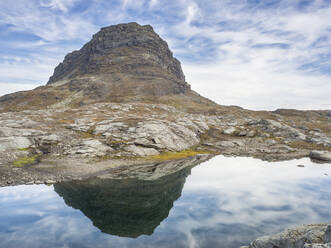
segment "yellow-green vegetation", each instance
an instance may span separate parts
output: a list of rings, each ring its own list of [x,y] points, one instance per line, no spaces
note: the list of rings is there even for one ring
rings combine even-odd
[[[293,148],[303,149],[314,150],[326,150],[331,151],[331,148],[325,146],[312,143],[310,143],[302,141],[295,141],[290,143],[289,142],[289,146]]]
[[[73,124],[75,121],[71,119],[61,119],[57,121],[59,124]]]
[[[32,156],[28,156],[22,157],[18,159],[13,162],[13,166],[18,167],[22,167],[28,165],[32,165],[38,162],[39,156],[40,155],[34,155]]]
[[[205,151],[187,150],[182,150],[184,151],[174,152],[166,152],[156,155],[152,155],[145,158],[148,160],[154,160],[163,161],[180,159],[190,157],[195,156],[199,154],[211,154],[211,152],[209,151]]]
[[[29,151],[31,149],[28,147],[26,148],[19,148],[16,150],[23,151]]]

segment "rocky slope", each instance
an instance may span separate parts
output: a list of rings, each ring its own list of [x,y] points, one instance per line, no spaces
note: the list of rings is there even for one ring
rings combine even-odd
[[[314,158],[328,160],[331,147],[331,111],[313,111],[279,110],[273,112],[245,110],[239,107],[220,106],[194,92],[186,82],[179,62],[173,56],[166,43],[153,30],[150,26],[141,26],[135,23],[116,25],[101,29],[92,39],[78,51],[68,54],[56,69],[46,85],[31,91],[20,92],[0,97],[0,186],[27,183],[62,181],[74,178],[83,178],[113,168],[128,165],[149,163],[182,158],[203,154],[217,154],[251,156],[269,160],[279,160],[307,156],[311,153]]]

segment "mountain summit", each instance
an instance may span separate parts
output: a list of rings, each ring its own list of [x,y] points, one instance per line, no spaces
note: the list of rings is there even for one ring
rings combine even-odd
[[[79,50],[66,55],[64,61],[55,68],[53,76],[51,76],[47,84],[52,84],[60,82],[68,82],[73,87],[79,87],[83,84],[98,84],[102,90],[102,94],[110,96],[117,95],[160,95],[186,93],[191,87],[185,82],[185,78],[181,68],[180,62],[174,57],[168,47],[167,43],[156,34],[150,25],[142,26],[136,23],[114,25],[103,28],[93,36],[92,40],[87,43]]]

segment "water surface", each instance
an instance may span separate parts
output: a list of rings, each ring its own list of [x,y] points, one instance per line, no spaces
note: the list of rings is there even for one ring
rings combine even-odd
[[[239,247],[262,235],[275,233],[292,226],[307,223],[331,222],[331,164],[316,164],[307,159],[270,163],[251,158],[232,158],[219,156],[192,168],[188,167],[170,175],[151,181],[132,179],[121,180],[107,179],[93,179],[82,181],[60,183],[53,186],[40,185],[20,186],[0,188],[0,247],[12,248],[21,247],[35,248],[40,247],[153,247]]]

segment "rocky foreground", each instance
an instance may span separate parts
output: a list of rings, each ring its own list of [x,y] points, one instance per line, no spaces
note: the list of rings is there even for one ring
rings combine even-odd
[[[302,112],[302,116],[310,114],[310,118],[298,116],[294,117],[275,112],[255,112],[232,107],[219,109],[219,113],[205,114],[189,113],[171,106],[163,104],[131,103],[96,103],[78,108],[53,108],[42,110],[28,110],[17,112],[0,113],[0,162],[1,186],[30,183],[64,181],[62,180],[84,177],[116,166],[157,162],[194,156],[200,154],[220,154],[238,156],[251,156],[267,160],[283,160],[308,156],[312,154],[321,161],[326,160],[329,153],[316,151],[311,153],[312,149],[330,150],[331,144],[330,134],[328,129],[329,117],[322,112]]]
[[[289,229],[281,233],[274,235],[270,236],[266,236],[259,238],[254,241],[248,246],[242,246],[241,248],[331,248],[331,224],[311,224],[309,225],[304,225],[294,228]]]

